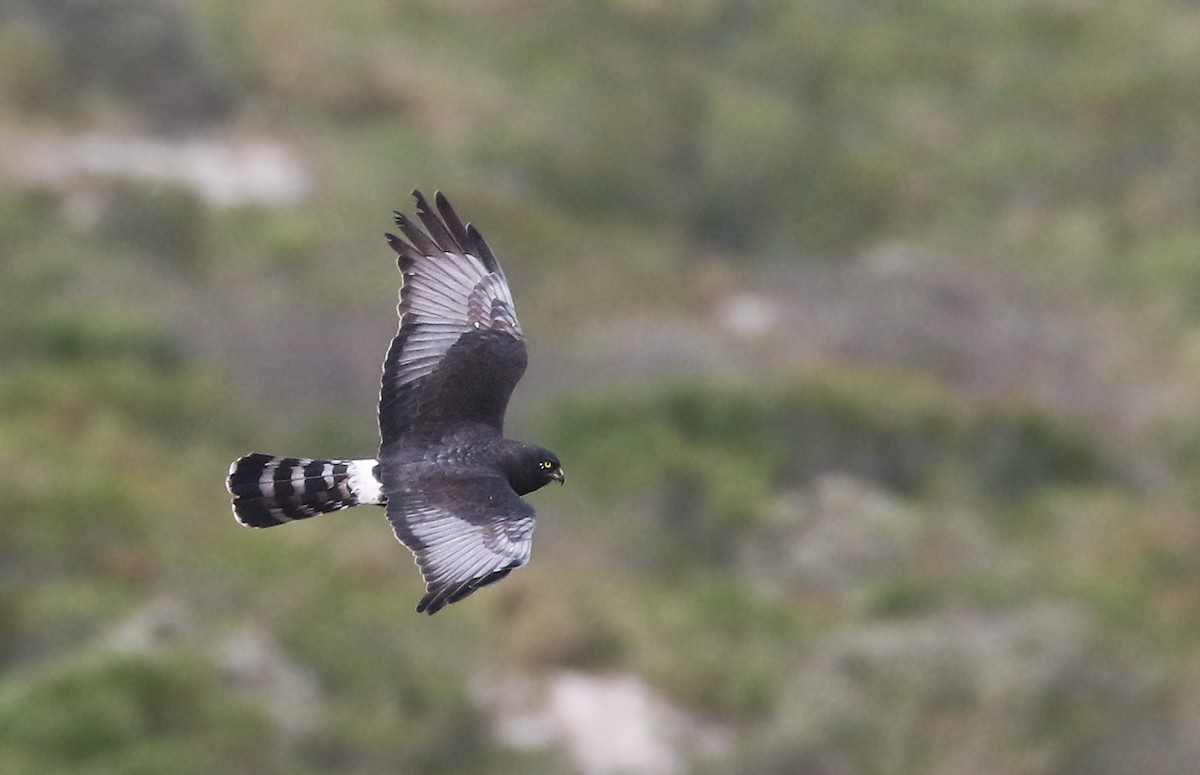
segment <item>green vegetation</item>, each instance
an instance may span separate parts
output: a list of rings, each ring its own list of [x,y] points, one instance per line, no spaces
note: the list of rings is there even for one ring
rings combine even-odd
[[[633,677],[675,712],[655,730],[688,772],[1188,772],[1195,766],[1200,644],[1200,261],[1200,107],[1198,11],[1182,3],[740,2],[334,2],[330,0],[0,0],[0,429],[0,772],[594,773],[555,731],[562,709],[539,708],[518,746],[500,730],[567,676]],[[502,256],[529,335],[532,364],[509,415],[515,433],[557,450],[570,482],[531,497],[542,518],[532,565],[432,619],[413,614],[420,578],[376,509],[255,533],[233,525],[222,481],[230,459],[250,451],[359,457],[374,448],[378,363],[395,328],[395,264],[379,237],[414,187],[445,190]],[[180,170],[79,162],[83,138],[146,137],[181,149],[198,135],[219,149],[265,144],[272,153],[197,163],[229,187],[246,171],[304,170],[283,194],[220,198]]]
[[[69,668],[10,690],[0,703],[1,764],[10,771],[73,772],[160,772],[164,769],[183,772],[254,772],[270,766],[275,752],[261,742],[270,731],[264,717],[247,701],[236,702],[211,691],[209,686],[219,678],[180,659],[176,664],[133,658],[113,658],[100,663]]]

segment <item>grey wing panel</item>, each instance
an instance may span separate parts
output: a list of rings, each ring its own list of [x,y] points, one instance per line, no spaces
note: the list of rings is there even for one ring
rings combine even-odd
[[[416,611],[432,614],[449,604],[463,599],[482,587],[500,580],[513,570],[526,564],[531,555],[535,515],[533,509],[514,492],[501,476],[440,477],[420,483],[418,487],[388,494],[387,514],[398,539],[411,550],[426,582],[427,592],[418,605]]]

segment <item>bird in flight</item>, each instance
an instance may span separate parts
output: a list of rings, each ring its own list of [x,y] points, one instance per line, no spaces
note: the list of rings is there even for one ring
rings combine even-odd
[[[547,449],[504,437],[504,416],[511,393],[526,369],[527,351],[508,282],[490,248],[473,225],[463,223],[441,192],[435,194],[436,212],[416,190],[416,212],[424,230],[397,211],[394,220],[403,237],[386,234],[403,276],[398,308],[400,325],[384,360],[378,414],[381,442],[376,459],[326,460],[250,454],[232,463],[227,480],[236,520],[244,526],[264,529],[367,503],[385,507],[396,537],[411,551],[427,585],[416,611],[432,614],[501,579],[530,560],[536,512],[521,496],[565,478],[559,459]]]

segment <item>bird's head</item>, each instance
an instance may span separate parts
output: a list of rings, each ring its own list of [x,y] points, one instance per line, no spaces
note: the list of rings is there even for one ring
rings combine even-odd
[[[556,455],[545,448],[532,445],[523,445],[514,461],[507,468],[509,482],[518,493],[522,495],[541,488],[553,481],[565,484],[565,475],[560,462]]]
[[[555,454],[547,450],[542,449],[537,462],[537,468],[542,477],[544,477],[543,486],[551,481],[557,481],[560,485],[565,484],[565,474],[560,462]]]

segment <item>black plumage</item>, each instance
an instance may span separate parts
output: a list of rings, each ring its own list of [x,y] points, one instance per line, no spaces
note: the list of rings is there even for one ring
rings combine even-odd
[[[502,578],[530,560],[535,511],[520,497],[564,476],[557,457],[544,448],[504,438],[503,425],[509,398],[526,367],[527,351],[509,286],[492,251],[474,226],[464,225],[440,191],[435,196],[436,212],[418,191],[414,191],[421,228],[398,212],[394,219],[403,237],[387,234],[403,277],[399,305],[400,326],[385,358],[379,403],[380,449],[376,459],[329,461],[249,455],[233,463],[227,483],[238,522],[253,527],[268,527],[360,504],[384,505],[397,538],[412,551],[428,587],[416,610],[431,614]]]

